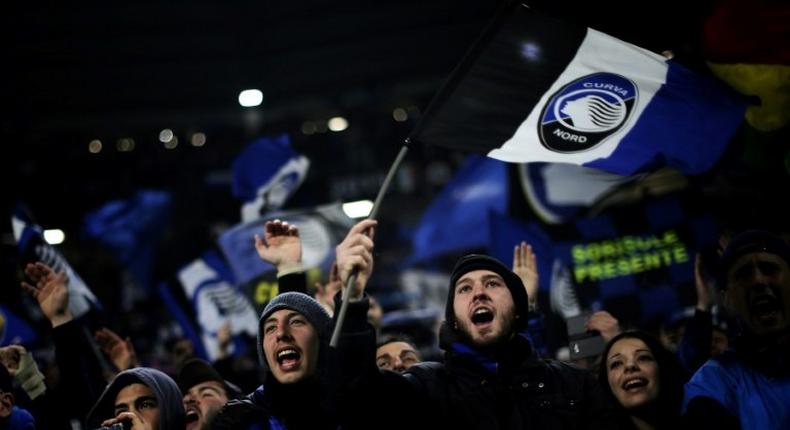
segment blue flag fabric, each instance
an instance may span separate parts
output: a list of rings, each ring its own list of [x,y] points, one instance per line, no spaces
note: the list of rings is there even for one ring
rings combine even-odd
[[[2,327],[2,332],[0,332],[0,346],[13,344],[30,345],[37,341],[38,336],[35,330],[25,321],[11,311],[4,305],[0,305],[0,327]]]
[[[129,270],[143,290],[147,291],[151,288],[153,270],[156,257],[155,251],[168,224],[172,198],[168,192],[155,190],[141,190],[128,199],[110,201],[101,207],[87,214],[84,218],[83,229],[85,234],[108,248],[119,263]]]
[[[209,249],[198,259],[183,267],[178,273],[178,277],[196,317],[199,335],[208,359],[212,361],[216,360],[220,354],[217,336],[219,331],[225,324],[229,324],[234,341],[234,353],[239,353],[235,346],[244,345],[240,338],[244,334],[253,339],[258,333],[258,314],[247,297],[235,284],[230,270],[217,252]]]
[[[259,138],[246,146],[233,162],[233,180],[232,187],[234,195],[243,202],[241,214],[243,222],[255,220],[268,211],[279,209],[301,184],[305,178],[309,167],[309,160],[295,152],[291,147],[288,135],[284,134],[275,137]]]
[[[470,155],[452,179],[425,211],[415,231],[413,238],[413,252],[409,260],[410,264],[419,263],[449,253],[487,246],[490,240],[489,213],[504,214],[507,209],[509,194],[507,166],[502,162],[477,155]]]
[[[552,270],[554,258],[554,244],[549,235],[535,222],[527,223],[502,215],[492,213],[489,220],[490,224],[491,236],[490,254],[506,264],[512,264],[514,251],[514,247],[522,241],[526,241],[531,246],[536,258],[540,290],[548,291],[552,283]]]
[[[537,162],[518,164],[519,179],[527,201],[534,212],[545,224],[560,224],[571,221],[583,214],[600,201],[637,177],[630,177],[613,174],[599,170],[571,164],[561,163],[546,163]]]
[[[16,241],[22,267],[29,263],[40,261],[46,264],[57,272],[64,272],[68,278],[69,304],[69,310],[75,318],[81,317],[92,309],[102,310],[101,304],[90,289],[61,253],[56,248],[45,241],[42,228],[32,222],[20,204],[11,219],[14,237]]]
[[[208,361],[208,354],[204,345],[202,337],[194,322],[186,311],[182,308],[177,299],[173,294],[167,283],[162,282],[158,286],[157,291],[163,303],[168,310],[170,315],[175,319],[182,331],[183,336],[192,342],[196,356]]]
[[[511,2],[496,19],[448,80],[447,84],[437,96],[410,137],[413,141],[484,153],[491,157],[508,162],[556,162],[583,165],[625,176],[667,164],[687,174],[703,173],[713,166],[740,125],[746,108],[745,98],[715,78],[696,74],[659,55],[592,29],[574,25],[543,16],[516,2]]]

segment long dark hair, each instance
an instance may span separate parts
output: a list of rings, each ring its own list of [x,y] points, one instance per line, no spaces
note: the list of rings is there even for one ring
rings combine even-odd
[[[614,344],[622,339],[631,338],[641,340],[649,348],[655,359],[659,370],[659,392],[658,397],[651,405],[645,405],[644,411],[649,415],[648,419],[653,420],[660,426],[678,421],[680,414],[683,397],[684,384],[686,380],[686,376],[675,355],[667,349],[651,334],[640,330],[633,330],[620,333],[609,341],[602,354],[599,367],[599,381],[602,389],[620,412],[624,420],[636,412],[628,411],[618,402],[609,385],[607,360],[608,354]]]

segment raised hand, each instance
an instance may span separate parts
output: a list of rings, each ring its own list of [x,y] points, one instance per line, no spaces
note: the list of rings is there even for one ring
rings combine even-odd
[[[377,221],[366,219],[354,225],[350,230],[346,237],[336,248],[336,256],[339,274],[343,287],[345,287],[351,274],[357,268],[358,273],[350,295],[353,300],[362,297],[366,285],[372,273],[373,267],[373,258],[372,251],[374,247],[373,236],[374,238],[374,231]]]
[[[280,220],[275,220],[271,221],[267,221],[264,226],[264,238],[262,239],[257,233],[254,238],[255,242],[255,247],[261,259],[275,266],[279,272],[290,270],[301,266],[302,258],[302,252],[301,241],[299,237],[299,232],[297,227]]]
[[[714,302],[714,287],[708,280],[704,274],[705,270],[701,254],[697,253],[695,257],[694,272],[695,282],[695,286],[697,297],[696,309],[703,311],[710,312]]]
[[[539,284],[539,277],[535,255],[532,250],[531,246],[524,241],[514,247],[513,264],[512,268],[513,272],[517,274],[522,281],[526,290],[531,307],[534,307],[537,300],[537,295]]]
[[[96,332],[94,337],[102,350],[110,359],[117,369],[121,371],[138,366],[138,362],[135,350],[129,338],[123,339],[111,330],[105,327]]]
[[[23,346],[17,345],[10,345],[5,347],[0,348],[0,362],[5,366],[9,373],[26,393],[31,400],[35,399],[46,391],[45,379],[32,355]]]
[[[618,320],[612,316],[608,311],[597,311],[591,315],[586,324],[586,329],[589,331],[598,331],[601,335],[605,342],[607,342],[621,332]]]
[[[61,325],[72,320],[73,318],[68,308],[69,296],[67,285],[68,280],[64,272],[57,273],[47,265],[41,262],[27,264],[24,271],[26,275],[33,283],[21,282],[22,288],[32,295],[38,302],[43,313],[54,327]]]

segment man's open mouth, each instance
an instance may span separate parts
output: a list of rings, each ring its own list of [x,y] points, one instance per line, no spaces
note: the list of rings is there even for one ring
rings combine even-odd
[[[481,307],[474,310],[471,317],[472,324],[479,325],[486,324],[494,320],[494,314],[490,309]]]
[[[277,362],[282,366],[285,367],[293,366],[299,362],[301,358],[301,354],[297,349],[293,348],[284,348],[277,352],[276,357]]]
[[[782,312],[782,307],[779,299],[771,295],[762,295],[752,299],[750,306],[750,310],[753,316],[757,318],[771,318],[780,316]]]
[[[186,412],[186,423],[188,424],[196,421],[200,418],[196,410],[192,409],[188,409]]]

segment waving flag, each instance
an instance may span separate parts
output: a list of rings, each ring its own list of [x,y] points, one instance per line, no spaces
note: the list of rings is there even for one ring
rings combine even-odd
[[[218,333],[225,323],[229,323],[235,341],[234,345],[243,345],[239,337],[243,332],[252,338],[257,334],[258,324],[258,314],[245,294],[234,285],[232,274],[220,255],[213,251],[207,251],[201,257],[182,268],[178,274],[178,278],[184,290],[185,295],[192,306],[200,331],[200,336],[207,356],[212,362],[219,357]]]
[[[169,216],[172,206],[172,198],[168,192],[156,190],[140,190],[133,196],[127,199],[114,200],[87,214],[84,218],[83,230],[85,234],[105,246],[113,255],[136,279],[137,283],[147,293],[151,287],[157,247],[169,222]]]
[[[507,210],[508,194],[507,165],[499,161],[477,155],[473,155],[468,158],[448,184],[426,210],[416,229],[413,238],[413,253],[409,260],[408,264],[418,263],[447,253],[468,250],[487,246],[490,240],[489,213],[503,214]]]
[[[43,228],[33,223],[23,212],[19,207],[12,217],[12,228],[20,257],[20,263],[24,265],[38,261],[45,263],[57,272],[64,271],[68,279],[69,301],[69,310],[76,319],[83,315],[93,308],[101,309],[100,303],[90,289],[59,251],[43,239]]]
[[[790,2],[763,0],[719,0],[704,23],[702,35],[702,50],[710,68],[715,75],[742,93],[759,97],[761,104],[749,107],[746,113],[746,121],[756,129],[763,131],[778,130],[790,123],[790,24]]]
[[[746,106],[744,97],[714,78],[698,75],[659,55],[592,29],[573,25],[538,14],[523,5],[513,3],[503,10],[446,83],[410,137],[412,141],[483,153],[493,158],[509,162],[560,162],[587,166],[622,175],[629,175],[661,165],[669,165],[688,174],[697,174],[710,169],[722,154],[729,140],[741,124]]]
[[[289,137],[285,134],[272,138],[260,138],[248,145],[238,156],[233,163],[233,194],[243,202],[241,213],[243,222],[255,220],[265,212],[279,209],[296,189],[300,186],[306,176],[309,165],[309,160],[295,152],[291,147]]]

